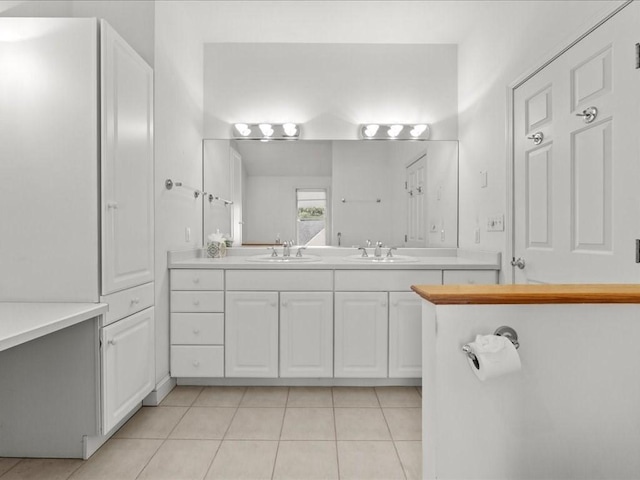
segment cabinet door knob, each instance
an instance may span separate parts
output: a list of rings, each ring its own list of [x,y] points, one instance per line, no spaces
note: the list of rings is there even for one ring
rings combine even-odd
[[[108,344],[114,346],[118,343],[117,342],[115,339],[110,339],[109,341],[108,339]]]
[[[134,298],[131,300],[131,304],[134,305],[135,305],[139,304],[140,300],[139,298]]]
[[[288,307],[288,303],[287,301],[283,301],[282,304],[283,307]]]
[[[196,336],[197,335],[200,333],[200,330],[198,329],[194,329],[193,332]]]
[[[196,277],[196,278],[193,279],[193,283],[198,284],[200,281],[200,279]]]
[[[193,361],[192,363],[194,367],[198,367],[200,364],[201,363],[197,360]]]
[[[272,302],[269,304],[273,307],[277,307],[277,302]]]
[[[108,201],[106,205],[108,209],[117,209],[118,207],[118,203],[114,201]]]
[[[200,301],[198,300],[194,300],[193,303],[196,307],[197,306],[200,304]]]

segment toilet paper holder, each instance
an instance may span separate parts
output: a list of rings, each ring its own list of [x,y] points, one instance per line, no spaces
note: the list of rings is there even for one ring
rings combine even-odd
[[[503,336],[510,340],[513,345],[517,350],[519,348],[519,344],[517,332],[512,328],[508,326],[501,326],[495,330],[494,335]],[[475,364],[476,368],[478,368],[478,361],[476,356],[469,345],[465,344],[462,348],[463,352],[465,352],[471,361]]]

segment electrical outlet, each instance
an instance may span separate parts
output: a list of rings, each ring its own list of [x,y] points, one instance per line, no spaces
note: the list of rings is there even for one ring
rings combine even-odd
[[[504,231],[504,215],[497,215],[488,217],[487,222],[487,231],[492,232],[500,232]]]
[[[476,228],[475,231],[475,242],[476,244],[480,243],[480,228]]]
[[[185,227],[185,241],[186,243],[190,243],[191,239],[191,232],[190,227]]]

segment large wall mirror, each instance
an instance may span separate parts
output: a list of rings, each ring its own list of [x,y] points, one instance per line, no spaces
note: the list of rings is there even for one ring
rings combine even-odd
[[[388,246],[409,247],[456,247],[458,243],[458,141],[394,142],[390,141],[338,140],[312,140],[264,142],[206,139],[203,145],[203,190],[234,203],[228,204],[221,200],[205,198],[203,212],[203,233],[205,238],[218,231],[233,238],[235,246],[269,245],[291,240],[298,244],[317,246],[338,246],[349,247],[379,241]]]

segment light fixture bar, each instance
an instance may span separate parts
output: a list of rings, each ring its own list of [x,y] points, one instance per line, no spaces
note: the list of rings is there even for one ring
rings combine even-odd
[[[239,140],[258,140],[262,141],[281,140],[296,140],[300,138],[301,128],[300,124],[291,123],[279,124],[261,123],[257,124],[241,123],[236,123],[232,125],[232,138]]]
[[[430,133],[430,127],[426,124],[375,124],[370,123],[366,124],[361,124],[359,128],[360,138],[367,140],[428,140]]]

